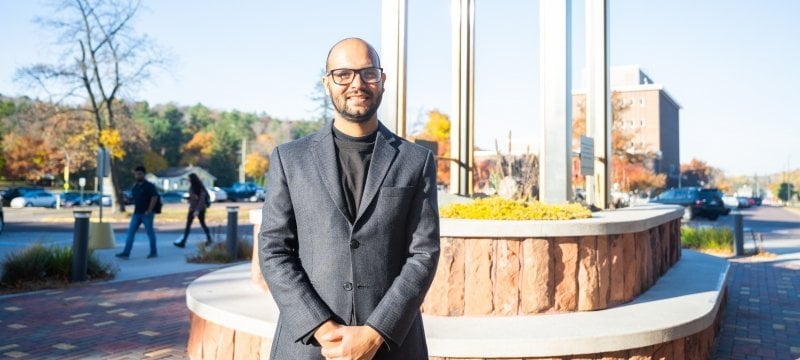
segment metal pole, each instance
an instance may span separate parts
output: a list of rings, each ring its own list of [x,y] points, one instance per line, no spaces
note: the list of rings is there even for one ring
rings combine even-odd
[[[238,206],[228,206],[227,211],[228,215],[227,230],[226,248],[233,261],[237,259],[238,237]]]
[[[88,258],[88,248],[89,220],[91,214],[91,210],[78,210],[73,212],[75,221],[74,228],[74,234],[72,250],[72,263],[70,279],[74,282],[87,280]]]
[[[734,256],[743,256],[744,254],[743,226],[743,219],[742,215],[740,211],[736,210],[733,215],[734,215]]]
[[[572,120],[572,100],[571,87],[572,83],[571,24],[571,0],[563,1],[540,1],[540,23],[540,61],[539,65],[540,77],[539,91],[540,103],[541,138],[539,158],[540,164],[540,202],[548,204],[561,204],[571,200]]]

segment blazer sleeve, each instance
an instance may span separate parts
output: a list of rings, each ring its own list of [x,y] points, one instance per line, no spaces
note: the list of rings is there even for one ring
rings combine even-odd
[[[408,246],[408,257],[399,274],[394,280],[382,299],[366,321],[366,324],[376,329],[384,338],[389,346],[396,346],[403,343],[414,320],[418,315],[420,307],[435,275],[439,254],[439,222],[436,180],[436,165],[432,153],[428,152],[422,176],[420,178],[414,198],[409,220],[407,233],[410,238]]]
[[[302,266],[297,251],[298,247],[297,228],[294,211],[279,149],[275,148],[271,157],[268,178],[268,187],[262,213],[262,222],[259,234],[259,255],[260,267],[269,289],[279,308],[281,315],[283,330],[287,332],[295,342],[299,341],[306,344],[313,339],[307,335],[333,316],[332,312],[319,296],[311,284],[308,276]]]

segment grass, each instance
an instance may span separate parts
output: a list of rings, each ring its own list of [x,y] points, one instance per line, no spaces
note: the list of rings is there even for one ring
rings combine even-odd
[[[212,263],[216,264],[223,263],[228,263],[243,260],[251,260],[253,248],[251,242],[240,237],[239,241],[237,242],[238,248],[237,260],[232,259],[227,250],[225,241],[216,242],[208,246],[204,243],[200,243],[198,246],[198,251],[195,255],[187,256],[187,261],[191,263]]]
[[[681,226],[681,243],[684,247],[704,251],[708,251],[726,253],[733,253],[733,233],[729,228],[711,227],[699,227]]]
[[[44,246],[40,242],[26,248],[8,254],[2,263],[2,277],[0,277],[0,292],[11,292],[26,291],[67,286],[70,282],[72,262],[72,247],[56,245]],[[87,272],[89,280],[111,279],[116,275],[117,269],[106,263],[102,263],[94,254],[92,250],[88,252],[88,268]]]

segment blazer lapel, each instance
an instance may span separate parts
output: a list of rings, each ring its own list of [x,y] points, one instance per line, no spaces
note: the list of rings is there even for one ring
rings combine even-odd
[[[323,183],[333,201],[345,219],[349,219],[349,212],[344,201],[339,174],[338,163],[334,146],[334,142],[330,125],[325,126],[317,133],[314,145],[311,150]]]
[[[379,122],[378,136],[376,138],[375,146],[367,176],[366,182],[358,210],[358,214],[355,219],[354,224],[357,223],[377,194],[389,169],[395,158],[398,152],[397,148],[394,146],[395,136]]]

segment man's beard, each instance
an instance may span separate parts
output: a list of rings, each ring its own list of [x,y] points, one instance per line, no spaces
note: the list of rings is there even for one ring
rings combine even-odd
[[[345,119],[354,123],[363,123],[369,120],[377,111],[382,99],[382,92],[378,92],[377,94],[366,92],[370,96],[370,100],[377,100],[371,104],[363,114],[358,114],[347,109],[347,95],[343,95],[343,100],[341,105],[331,97],[331,101],[336,111]]]

